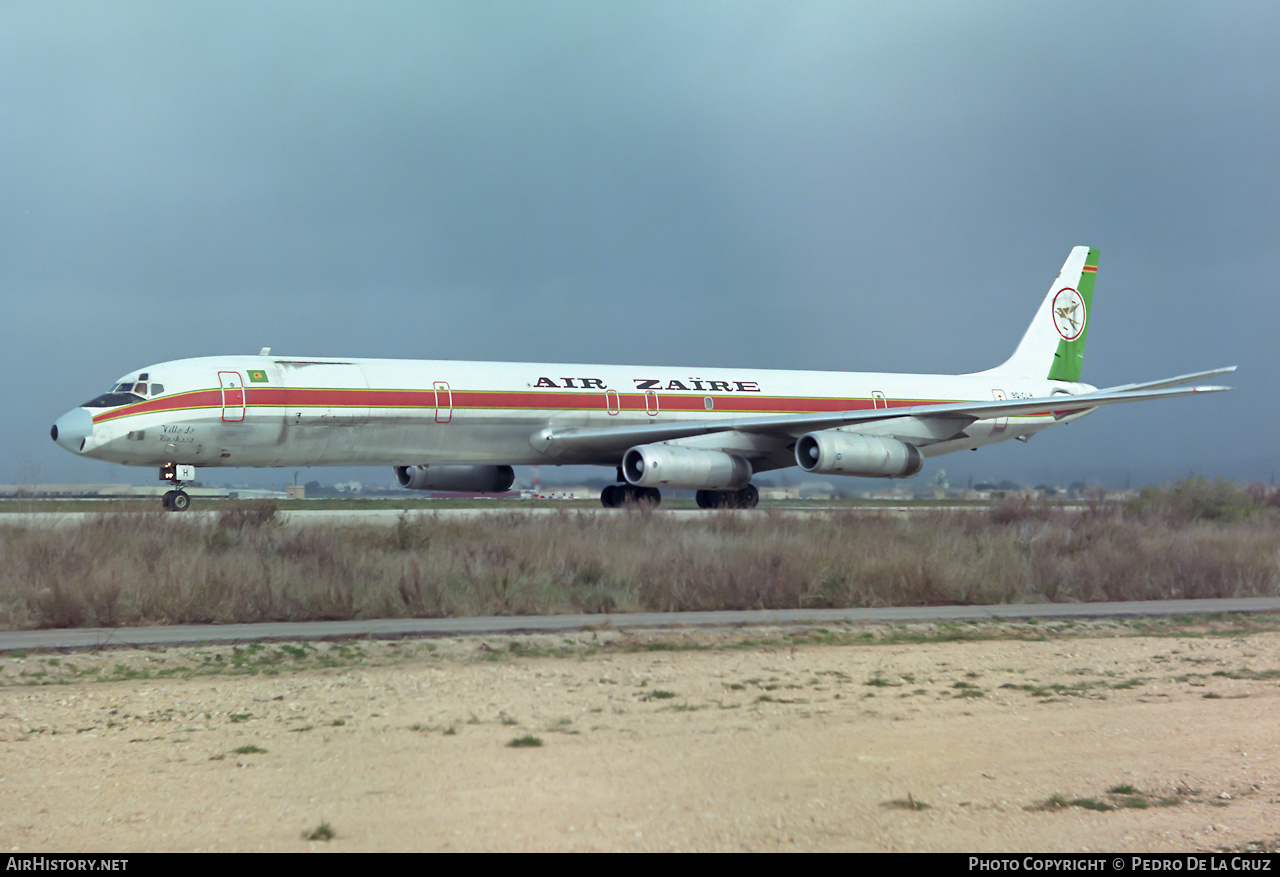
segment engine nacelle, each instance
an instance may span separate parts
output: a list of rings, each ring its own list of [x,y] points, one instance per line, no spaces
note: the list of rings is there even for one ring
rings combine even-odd
[[[843,475],[873,477],[909,477],[919,472],[923,466],[923,456],[915,446],[892,438],[869,436],[835,430],[823,430],[802,435],[794,448],[798,465],[805,471],[820,475]]]
[[[694,489],[734,489],[746,486],[752,477],[752,467],[746,459],[719,451],[654,444],[634,446],[624,454],[622,467],[623,475],[630,484],[642,487],[664,487]]]
[[[452,465],[395,466],[397,481],[404,488],[415,490],[431,490],[504,493],[513,485],[515,477],[513,467],[504,465],[500,466],[476,465],[468,466]]]

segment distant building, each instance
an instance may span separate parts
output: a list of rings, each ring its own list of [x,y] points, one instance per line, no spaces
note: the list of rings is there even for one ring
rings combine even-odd
[[[826,481],[807,481],[801,483],[796,489],[799,497],[808,499],[823,500],[830,500],[834,491],[831,483]]]

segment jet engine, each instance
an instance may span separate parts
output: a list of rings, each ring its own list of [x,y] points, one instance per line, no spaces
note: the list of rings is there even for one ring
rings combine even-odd
[[[797,463],[803,470],[820,475],[845,475],[871,477],[909,477],[919,472],[923,465],[922,455],[915,446],[892,438],[869,436],[833,430],[823,430],[803,435],[796,443],[795,452]]]
[[[397,481],[402,487],[414,490],[470,491],[479,492],[505,492],[513,485],[515,476],[511,466],[414,465],[395,467]]]
[[[662,487],[697,489],[723,489],[743,487],[749,483],[753,473],[751,465],[746,459],[723,452],[656,444],[634,446],[626,452],[623,458],[622,471],[627,482],[638,487]]]

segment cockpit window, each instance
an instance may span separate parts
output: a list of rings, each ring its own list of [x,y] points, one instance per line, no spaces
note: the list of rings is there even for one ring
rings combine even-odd
[[[80,407],[89,408],[103,408],[116,407],[137,402],[143,401],[143,397],[131,392],[107,392],[85,403]]]
[[[159,383],[148,383],[145,379],[149,376],[145,373],[138,376],[141,380],[118,383],[109,391],[85,403],[82,407],[91,408],[100,408],[115,407],[141,401],[147,398],[158,396],[164,394],[164,385]]]

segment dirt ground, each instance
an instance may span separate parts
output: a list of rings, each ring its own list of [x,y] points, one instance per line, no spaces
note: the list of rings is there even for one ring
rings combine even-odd
[[[751,629],[634,635],[609,629],[573,635],[0,655],[0,843],[13,852],[491,850],[1189,851],[1275,849],[1280,840],[1280,634],[1272,621],[1224,630],[1110,624],[968,628],[972,641],[911,642],[939,635],[938,628]],[[330,840],[304,838],[324,825]]]

